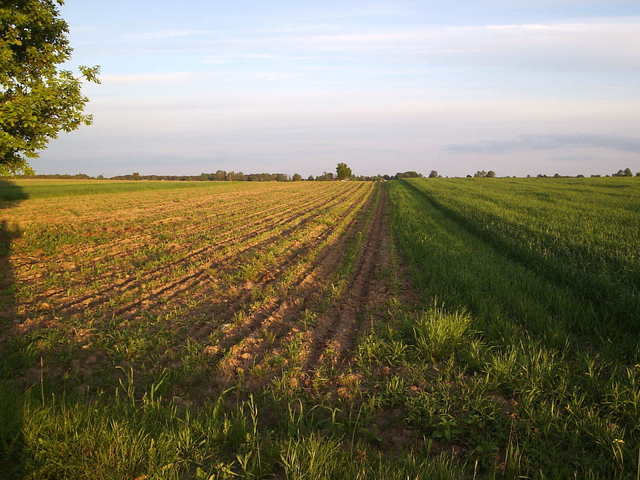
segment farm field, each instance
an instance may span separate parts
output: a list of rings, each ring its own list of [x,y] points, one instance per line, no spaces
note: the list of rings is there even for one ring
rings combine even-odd
[[[24,180],[0,183],[0,271],[0,468],[8,478],[177,479],[284,478],[288,479],[525,478],[638,478],[640,470],[640,180],[614,179],[421,179],[385,182],[160,182]]]

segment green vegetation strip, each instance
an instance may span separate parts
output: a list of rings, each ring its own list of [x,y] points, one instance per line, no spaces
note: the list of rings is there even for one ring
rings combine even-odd
[[[627,335],[634,319],[616,309],[617,299],[600,307],[593,304],[583,293],[607,262],[599,262],[584,253],[579,262],[570,257],[579,244],[590,243],[595,252],[602,248],[600,235],[591,235],[587,226],[594,223],[604,226],[612,224],[611,232],[625,231],[614,214],[601,219],[602,212],[614,213],[621,202],[633,209],[637,186],[630,186],[627,196],[621,198],[604,193],[595,201],[593,188],[530,182],[418,180],[392,183],[389,188],[393,206],[395,234],[424,306],[433,305],[424,314],[397,320],[395,330],[369,342],[391,350],[405,373],[396,382],[412,381],[417,394],[407,397],[396,384],[395,404],[406,411],[406,418],[418,429],[466,452],[466,458],[479,460],[480,471],[492,476],[499,472],[510,478],[634,478],[640,470],[637,457],[640,450],[640,374],[637,337]],[[579,211],[584,202],[596,202],[600,206],[586,218]],[[554,198],[549,209],[541,207],[534,198],[546,195]],[[631,228],[627,237],[617,237],[622,252],[635,236]],[[629,255],[628,279],[638,274],[638,266]],[[563,262],[563,267],[544,271],[548,261]],[[555,243],[535,231],[544,227]],[[579,264],[584,276],[584,285],[575,274]],[[491,217],[488,204],[495,207]]]
[[[223,192],[234,188],[240,182],[192,182],[170,181],[90,181],[84,180],[80,181],[40,180],[16,180],[11,182],[4,181],[0,182],[0,201],[17,201],[31,198],[33,199],[72,196],[80,196],[104,194],[114,194],[132,192],[179,189],[202,188]]]

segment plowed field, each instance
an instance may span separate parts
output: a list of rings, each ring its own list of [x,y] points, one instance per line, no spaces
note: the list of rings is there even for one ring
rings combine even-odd
[[[416,180],[386,182],[183,182],[37,181],[0,182],[0,478],[61,479],[181,479],[284,478],[288,479],[549,478],[639,478],[640,426],[640,289],[640,184],[634,179],[568,180]]]

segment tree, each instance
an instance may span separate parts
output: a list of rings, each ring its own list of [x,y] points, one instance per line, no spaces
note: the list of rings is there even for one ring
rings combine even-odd
[[[350,169],[346,163],[338,163],[336,169],[337,180],[343,180],[352,177],[352,170]]]
[[[496,173],[493,171],[491,170],[487,172],[486,175],[487,178],[494,178],[496,177]]]
[[[29,159],[37,157],[40,150],[44,149],[50,140],[56,138],[60,131],[69,132],[92,122],[92,117],[83,113],[88,98],[81,94],[81,83],[83,79],[98,83],[99,67],[80,67],[81,76],[77,77],[70,71],[57,68],[70,59],[72,50],[68,40],[69,26],[60,16],[59,6],[63,5],[63,0],[10,0],[2,2],[0,9],[0,174],[30,173]]]
[[[613,174],[613,176],[618,177],[622,177],[633,176],[633,174],[630,168],[627,168],[623,170],[621,169],[617,171],[617,172]]]
[[[294,173],[292,177],[292,181],[301,181],[302,179],[301,175],[297,173]]]
[[[396,173],[396,178],[400,179],[401,178],[420,178],[422,175],[420,173],[413,171],[409,171],[405,172],[400,172]]]
[[[308,175],[310,176],[306,179],[309,181],[314,181],[315,179],[313,175]]]
[[[428,178],[438,178],[438,172],[434,170],[432,170],[429,174]]]

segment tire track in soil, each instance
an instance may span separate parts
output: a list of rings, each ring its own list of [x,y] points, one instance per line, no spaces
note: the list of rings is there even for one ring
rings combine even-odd
[[[356,345],[368,312],[368,306],[372,304],[370,294],[374,280],[374,274],[378,265],[378,260],[385,242],[385,236],[389,234],[385,229],[385,215],[387,200],[386,190],[383,186],[380,195],[373,218],[368,229],[366,242],[360,253],[355,271],[339,303],[332,311],[333,315],[328,315],[321,318],[312,334],[311,345],[306,359],[303,363],[303,371],[307,377],[311,377],[329,354],[333,354],[337,363],[344,363]]]
[[[358,209],[336,242],[328,245],[318,254],[317,259],[299,278],[298,282],[289,289],[289,294],[253,319],[249,330],[242,330],[233,336],[233,341],[241,340],[234,345],[225,347],[229,352],[228,356],[220,366],[223,375],[228,378],[241,369],[246,370],[249,365],[258,365],[269,353],[277,351],[291,332],[296,333],[300,331],[297,317],[308,305],[319,290],[319,285],[330,277],[339,264],[344,252],[345,245],[359,231],[358,224],[362,222],[361,209],[368,209],[367,205],[375,201],[376,192],[374,190],[365,204]],[[265,337],[271,337],[268,343]],[[264,384],[264,378],[259,384]]]
[[[331,207],[331,205],[338,203],[345,197],[347,198],[361,187],[359,186],[342,193],[338,196],[304,210],[250,234],[246,235],[239,239],[233,239],[235,243],[241,243],[263,233],[270,231],[274,228],[291,224],[302,218],[302,220],[289,228],[271,235],[264,239],[249,243],[231,255],[209,262],[205,266],[157,288],[145,295],[111,312],[111,316],[119,316],[129,312],[135,315],[135,309],[143,304],[146,310],[171,299],[183,292],[192,289],[205,282],[210,278],[209,270],[231,262],[247,253],[267,246],[280,236],[287,235],[303,227],[321,214],[320,210]],[[139,285],[135,288],[142,288],[144,285]],[[128,287],[125,291],[131,291]]]
[[[231,229],[226,237],[217,242],[195,250],[176,260],[145,273],[143,277],[130,277],[100,290],[54,307],[56,312],[72,314],[81,309],[92,307],[109,300],[113,294],[143,288],[144,284],[161,278],[167,270],[191,263],[189,261],[195,257],[205,255],[215,249],[233,243],[240,243],[277,227],[291,223],[315,210],[324,208],[343,197],[352,193],[357,189],[351,189],[342,193],[337,197],[329,195],[321,198],[323,199],[319,206],[317,197],[296,208],[304,207],[291,215],[289,210],[274,215],[256,224],[261,228],[254,228],[247,233],[237,236],[238,227]],[[209,262],[203,267],[182,277],[169,285],[173,286],[196,275],[201,275],[218,263],[232,260],[234,256],[221,259],[213,263]],[[155,294],[165,291],[165,287],[155,292]],[[246,251],[246,249],[236,253],[235,256]],[[250,225],[246,223],[243,227]]]

